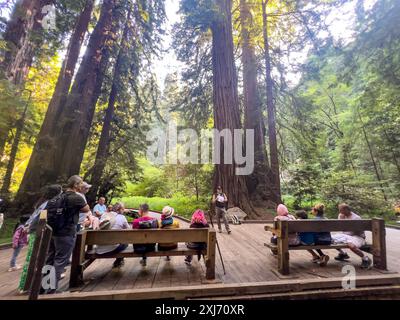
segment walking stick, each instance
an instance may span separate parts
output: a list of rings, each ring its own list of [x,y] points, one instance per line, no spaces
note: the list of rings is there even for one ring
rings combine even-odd
[[[226,272],[222,256],[219,245],[217,238],[216,240],[216,244],[220,258],[224,273],[225,276],[226,274]],[[212,227],[213,228],[214,228],[213,221],[212,222],[212,217],[209,211],[207,211],[208,215],[209,216]]]

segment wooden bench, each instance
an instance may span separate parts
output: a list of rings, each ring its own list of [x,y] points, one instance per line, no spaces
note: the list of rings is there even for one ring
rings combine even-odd
[[[191,249],[187,248],[183,243],[188,242],[203,242],[207,243],[207,249],[200,251],[204,256],[206,268],[206,280],[215,280],[215,263],[216,231],[213,229],[195,229],[183,228],[181,229],[174,229],[120,230],[84,231],[77,234],[77,238],[72,257],[70,283],[71,288],[80,287],[83,283],[83,272],[91,263],[97,259],[112,258],[120,258],[143,257],[176,256],[197,255],[199,251]],[[131,245],[128,249],[116,254],[96,254],[92,249],[94,245],[136,244],[166,243],[177,242],[179,247],[173,250],[163,251],[156,251],[143,254],[134,253]]]
[[[353,232],[372,231],[372,245],[365,245],[360,249],[373,255],[373,265],[378,269],[387,270],[386,244],[385,235],[386,234],[385,225],[385,220],[375,218],[374,219],[356,220],[306,220],[284,221],[275,221],[265,226],[265,230],[274,233],[277,237],[277,244],[264,244],[269,248],[276,251],[278,259],[278,271],[284,275],[289,275],[289,250],[333,249],[339,249],[348,248],[348,244],[314,245],[288,246],[288,239],[289,233],[312,232],[329,232],[340,231],[345,232],[349,231]]]

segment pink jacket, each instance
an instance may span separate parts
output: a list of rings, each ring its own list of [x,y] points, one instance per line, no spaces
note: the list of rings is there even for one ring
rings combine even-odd
[[[20,225],[16,230],[13,236],[13,248],[26,246],[28,243],[28,233],[24,230],[24,226],[22,225]]]

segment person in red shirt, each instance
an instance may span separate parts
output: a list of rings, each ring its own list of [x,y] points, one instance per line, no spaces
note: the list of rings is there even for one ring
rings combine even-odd
[[[139,208],[139,213],[140,217],[134,220],[132,224],[133,229],[158,229],[158,220],[155,218],[150,216],[148,204],[141,204]],[[155,243],[153,244],[135,244],[133,245],[135,253],[139,253],[144,254],[140,262],[142,266],[146,266],[147,262],[146,258],[145,253],[155,251]]]

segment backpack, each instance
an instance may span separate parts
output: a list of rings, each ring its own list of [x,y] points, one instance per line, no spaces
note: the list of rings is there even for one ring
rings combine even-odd
[[[155,245],[157,244],[153,243],[155,244],[135,244],[133,245],[135,254],[136,253],[143,254],[148,252],[155,251]],[[152,219],[152,220],[139,221],[139,229],[157,229],[158,227],[158,223],[156,219]]]
[[[67,206],[67,194],[63,193],[59,195],[48,201],[45,210],[47,210],[47,223],[53,230],[53,234],[59,232],[70,222],[71,218],[67,216],[66,210]]]
[[[139,221],[139,229],[156,229],[158,228],[158,224],[157,220],[153,219],[154,220]]]

